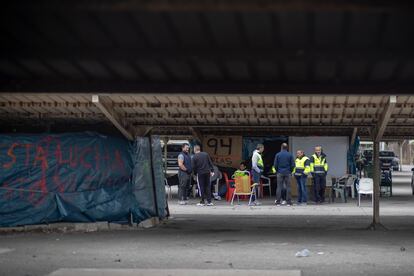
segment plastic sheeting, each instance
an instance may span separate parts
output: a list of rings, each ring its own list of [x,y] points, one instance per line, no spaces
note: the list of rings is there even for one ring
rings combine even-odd
[[[165,176],[163,172],[162,151],[160,140],[159,136],[152,136],[151,141],[152,139],[152,156],[153,160],[152,167],[154,179],[153,180],[153,186],[155,190],[156,207],[158,208],[157,216],[163,218],[166,214],[166,201],[165,184],[164,180]]]
[[[165,217],[165,194],[164,177],[162,167],[162,154],[159,137],[152,137],[152,153],[151,150],[150,138],[146,137],[137,137],[134,144],[133,160],[134,166],[132,179],[134,188],[133,193],[138,205],[137,212],[133,214],[137,217],[134,218],[139,221],[149,217],[157,216],[161,217]]]
[[[356,137],[355,142],[352,146],[351,144],[350,147],[348,151],[347,156],[348,172],[351,174],[356,174],[357,170],[356,161],[355,157],[357,154],[359,150],[360,142],[360,138],[358,137]]]
[[[131,215],[135,221],[140,221],[155,215],[164,216],[165,201],[157,200],[159,211],[155,211],[154,191],[160,194],[160,198],[165,199],[165,191],[161,192],[164,187],[162,169],[159,162],[151,162],[149,142],[136,142],[132,144],[123,139],[101,135],[94,133],[70,133],[58,135],[0,135],[0,226],[12,226],[63,221],[72,222],[117,221],[128,221]],[[154,147],[152,155],[161,160],[161,149],[158,138],[153,138]],[[153,182],[151,177],[153,168],[156,176]],[[140,138],[136,141],[149,141],[149,138]],[[160,167],[155,168],[154,164]]]

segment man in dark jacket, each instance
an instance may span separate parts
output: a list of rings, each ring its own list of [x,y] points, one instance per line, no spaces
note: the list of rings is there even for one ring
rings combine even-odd
[[[295,164],[293,156],[288,150],[288,145],[284,142],[281,147],[281,151],[276,154],[274,161],[274,167],[276,171],[277,175],[277,186],[276,199],[275,204],[278,206],[283,205],[287,203],[287,207],[291,205],[291,187],[290,183],[291,175],[295,167]],[[287,202],[281,202],[283,188],[287,189],[286,190],[286,198]]]
[[[205,206],[205,199],[207,199],[207,206],[211,206],[215,205],[211,201],[211,186],[210,177],[214,175],[214,169],[213,164],[209,156],[206,152],[201,152],[199,144],[194,147],[194,155],[192,160],[192,164],[193,172],[197,175],[197,179],[199,191],[201,197],[201,201],[196,205],[201,206]]]
[[[179,183],[178,189],[179,203],[180,205],[184,205],[187,204],[188,200],[188,193],[190,188],[191,180],[192,167],[191,162],[191,158],[189,154],[189,148],[190,148],[188,143],[184,143],[182,146],[182,151],[178,156],[178,161],[179,169],[178,173]]]

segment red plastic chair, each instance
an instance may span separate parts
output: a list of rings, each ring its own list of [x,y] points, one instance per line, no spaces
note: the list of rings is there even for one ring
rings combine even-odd
[[[228,174],[226,172],[222,172],[223,175],[226,183],[226,189],[227,187],[226,196],[226,201],[230,202],[232,200],[232,196],[234,192],[235,188],[234,187],[234,183],[235,183],[233,179],[229,179]]]

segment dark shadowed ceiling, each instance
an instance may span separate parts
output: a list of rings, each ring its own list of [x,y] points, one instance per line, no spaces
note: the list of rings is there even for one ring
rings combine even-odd
[[[87,92],[91,90],[113,92],[218,92],[223,91],[248,93],[252,91],[292,93],[388,93],[391,89],[395,93],[411,93],[414,81],[414,13],[411,5],[402,0],[386,4],[381,1],[358,1],[326,1],[232,1],[228,0],[210,1],[79,1],[16,1],[0,11],[1,29],[0,74],[2,91],[44,91]]]

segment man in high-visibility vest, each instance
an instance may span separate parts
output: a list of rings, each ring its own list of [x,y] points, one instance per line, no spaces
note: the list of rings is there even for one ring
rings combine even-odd
[[[262,144],[258,144],[255,151],[253,152],[252,159],[252,178],[253,184],[256,184],[255,191],[255,196],[252,197],[252,205],[260,205],[260,203],[256,200],[257,194],[258,191],[257,186],[260,182],[261,175],[263,172],[264,168],[264,164],[263,159],[261,154],[263,153],[264,149],[264,145]]]
[[[315,153],[311,156],[310,161],[310,168],[313,178],[313,182],[314,199],[317,204],[323,203],[325,200],[326,177],[328,170],[328,165],[326,155],[323,151],[321,146],[315,146]]]
[[[298,205],[306,205],[307,203],[307,194],[306,183],[308,175],[310,172],[310,161],[308,157],[306,157],[303,150],[297,150],[295,162],[295,168],[293,172],[296,179],[298,190],[298,199],[297,201]]]

